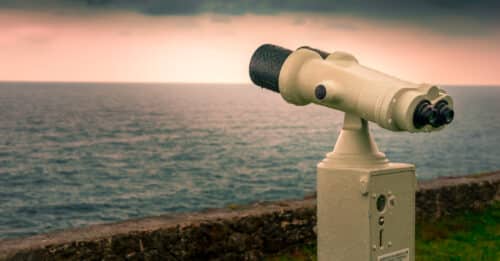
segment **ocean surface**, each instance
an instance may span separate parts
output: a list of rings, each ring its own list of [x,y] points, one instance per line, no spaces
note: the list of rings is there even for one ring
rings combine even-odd
[[[182,212],[269,200],[300,198],[315,190],[315,165],[332,149],[341,126],[343,113],[313,105],[298,107],[285,103],[278,94],[248,85],[108,84],[0,83],[0,238],[20,237],[61,229],[175,212]],[[484,87],[445,87],[455,100],[456,119],[450,126],[441,132],[415,134],[391,132],[370,124],[379,147],[393,161],[416,163],[418,179],[427,179],[439,176],[450,176],[500,170],[500,88]]]

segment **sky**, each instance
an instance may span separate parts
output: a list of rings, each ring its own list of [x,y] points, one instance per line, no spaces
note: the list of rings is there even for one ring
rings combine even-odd
[[[500,85],[500,1],[488,0],[469,1],[451,0],[429,0],[423,1],[395,0],[362,1],[332,0],[216,0],[210,1],[192,0],[0,0],[0,81],[123,82],[189,82],[212,83],[249,83],[248,66],[253,51],[262,44],[271,43],[294,49],[306,45],[330,52],[339,50],[351,53],[365,65],[409,81],[461,85]]]

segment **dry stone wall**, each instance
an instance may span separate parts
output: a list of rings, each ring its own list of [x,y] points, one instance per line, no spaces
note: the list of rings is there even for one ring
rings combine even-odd
[[[260,260],[266,255],[273,254],[290,247],[314,242],[316,238],[315,230],[316,220],[316,204],[314,196],[298,200],[263,203],[190,213],[154,217],[109,224],[96,225],[83,228],[67,230],[20,239],[0,240],[0,260]],[[480,210],[495,201],[500,200],[500,172],[456,178],[444,178],[420,182],[416,197],[416,222],[427,222],[466,211]]]

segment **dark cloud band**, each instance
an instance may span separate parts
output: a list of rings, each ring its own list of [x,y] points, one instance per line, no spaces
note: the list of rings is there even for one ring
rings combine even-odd
[[[429,12],[434,14],[483,15],[496,15],[500,9],[500,1],[494,0],[478,0],[474,1],[462,0],[422,0],[418,1],[402,0],[355,1],[349,0],[310,0],[306,1],[298,0],[0,0],[0,7],[21,8],[30,9],[60,7],[80,7],[87,6],[97,8],[128,8],[146,13],[159,14],[181,14],[207,12],[226,13],[270,13],[287,11],[292,12],[298,11],[305,12],[368,12],[393,14],[404,13],[419,13],[424,15]]]
[[[149,15],[192,15],[206,12],[237,15],[246,13],[267,14],[276,14],[282,12],[308,12],[337,15],[348,15],[373,19],[386,20],[393,20],[413,23],[431,27],[437,24],[453,27],[453,23],[446,22],[451,17],[456,20],[462,18],[468,21],[472,21],[480,27],[500,24],[500,1],[494,0],[479,0],[475,1],[463,0],[379,0],[375,1],[347,0],[310,0],[306,1],[298,0],[0,0],[0,8],[7,8],[41,10],[49,10],[55,8],[85,8],[107,10],[126,9]],[[456,27],[449,30],[461,30],[462,25],[455,23]]]

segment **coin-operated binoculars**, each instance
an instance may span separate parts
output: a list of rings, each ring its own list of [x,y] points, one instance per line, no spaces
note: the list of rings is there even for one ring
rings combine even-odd
[[[328,53],[308,47],[302,47],[294,51],[267,44],[259,47],[252,56],[250,64],[250,77],[255,84],[279,93],[287,102],[297,105],[304,105],[314,103],[345,112],[344,124],[334,148],[317,166],[317,206],[318,256],[319,260],[338,260],[361,261],[370,260],[383,261],[396,260],[401,261],[414,260],[415,195],[416,186],[415,169],[414,165],[401,163],[391,163],[378,149],[370,134],[367,121],[371,121],[386,129],[394,131],[425,132],[440,130],[452,121],[454,116],[452,99],[445,91],[433,85],[409,83],[361,65],[353,55],[343,52]]]

